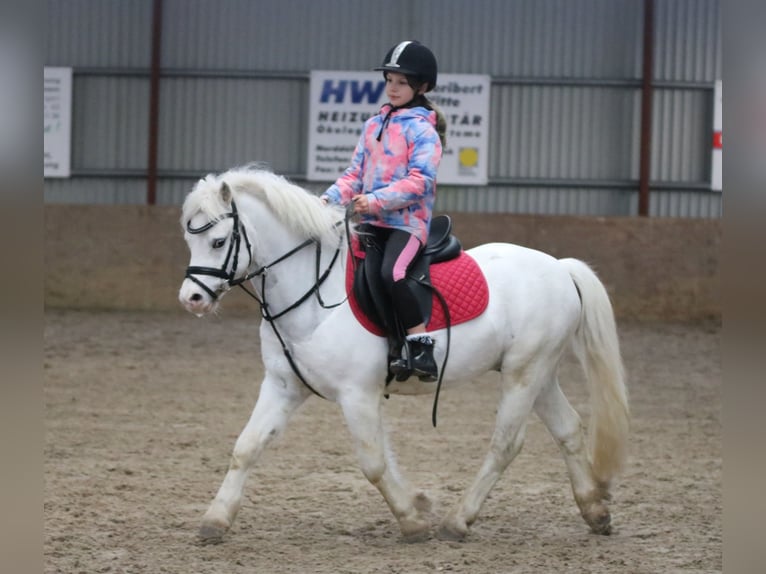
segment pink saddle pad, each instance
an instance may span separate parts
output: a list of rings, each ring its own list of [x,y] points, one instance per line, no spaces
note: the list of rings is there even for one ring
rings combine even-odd
[[[431,283],[444,297],[448,306],[452,326],[472,320],[483,313],[489,303],[489,292],[486,280],[475,260],[465,252],[461,252],[457,258],[430,266]],[[353,278],[354,268],[349,254],[346,277],[346,290],[351,308],[358,321],[369,331],[377,335],[385,336],[385,332],[364,314],[353,293]],[[439,300],[435,294],[432,299],[432,310],[431,317],[426,330],[432,331],[447,328],[445,313]]]

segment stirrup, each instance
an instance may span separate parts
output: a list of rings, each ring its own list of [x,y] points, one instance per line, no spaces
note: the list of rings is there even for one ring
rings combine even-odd
[[[412,370],[408,365],[406,359],[399,357],[399,358],[392,360],[389,365],[389,369],[395,376],[396,381],[403,382],[410,378],[413,374]]]
[[[417,376],[421,382],[436,382],[438,379],[438,372],[434,372],[432,373],[413,369],[412,374]]]
[[[436,382],[438,379],[438,372],[433,373],[427,372],[417,369],[410,368],[407,363],[407,360],[403,358],[399,358],[392,361],[389,365],[389,370],[395,375],[395,379],[399,382],[404,382],[413,376],[417,376],[421,382]]]

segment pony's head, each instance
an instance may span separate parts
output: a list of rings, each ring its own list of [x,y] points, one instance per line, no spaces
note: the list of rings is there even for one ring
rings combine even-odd
[[[233,191],[226,181],[212,176],[207,176],[196,184],[184,203],[181,220],[185,239],[189,248],[191,257],[179,294],[179,300],[188,311],[201,315],[216,309],[219,299],[231,286],[233,280],[241,274],[246,274],[252,260],[251,247],[246,225],[237,209]]]
[[[338,211],[324,206],[318,198],[280,176],[261,168],[245,167],[231,170],[219,175],[209,175],[198,181],[185,200],[182,208],[181,225],[192,257],[178,299],[188,311],[200,315],[215,310],[219,300],[231,287],[247,280],[251,267],[268,264],[258,257],[265,239],[260,232],[265,216],[277,222],[297,239],[314,239],[320,242],[338,241],[338,234],[342,232],[335,224],[339,219]],[[285,245],[286,251],[295,245]]]

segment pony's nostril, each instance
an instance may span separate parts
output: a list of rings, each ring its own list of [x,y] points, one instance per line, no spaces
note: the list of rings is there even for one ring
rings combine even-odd
[[[202,300],[202,295],[198,293],[194,293],[190,298],[190,301],[194,302],[198,302]]]

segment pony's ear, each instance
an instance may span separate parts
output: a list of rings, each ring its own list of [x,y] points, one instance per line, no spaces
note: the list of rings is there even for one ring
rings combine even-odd
[[[227,204],[231,203],[232,194],[231,190],[227,182],[222,182],[220,192],[222,201]]]

